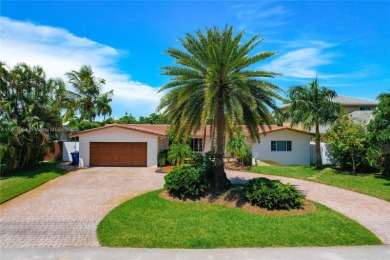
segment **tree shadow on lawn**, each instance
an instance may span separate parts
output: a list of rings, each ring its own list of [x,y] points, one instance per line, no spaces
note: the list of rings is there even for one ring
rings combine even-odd
[[[384,176],[377,174],[379,175],[375,175],[375,178],[380,179],[386,180],[387,182],[383,184],[386,186],[390,186],[390,176]]]
[[[56,173],[60,175],[67,173],[67,171],[63,169],[55,167],[56,163],[43,163],[45,164],[40,164],[36,166],[32,166],[20,171],[13,171],[5,173],[1,173],[0,178],[0,180],[4,180],[8,179],[17,178],[30,179],[35,178],[40,175],[43,174],[50,172],[51,173]]]

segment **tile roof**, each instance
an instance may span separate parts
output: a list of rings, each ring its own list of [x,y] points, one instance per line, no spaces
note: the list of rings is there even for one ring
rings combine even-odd
[[[357,98],[346,96],[338,95],[337,97],[332,100],[342,105],[378,105],[378,103],[377,101],[364,99]]]
[[[354,105],[365,106],[363,105],[372,106],[377,106],[379,102],[372,100],[363,99],[346,96],[340,95],[337,96],[337,97],[332,100],[332,101],[340,104],[341,105]],[[290,106],[288,105],[290,104],[285,104],[281,106],[280,109],[284,109]]]
[[[152,134],[160,136],[165,136],[168,129],[170,125],[162,125],[140,124],[108,124],[101,127],[80,131],[71,135],[72,136],[78,136],[82,134],[109,128],[114,127],[118,127],[126,129],[134,130]],[[269,127],[264,125],[263,129],[259,127],[259,134],[263,134],[283,130],[290,130],[307,134],[312,134],[306,131],[295,129],[285,126],[280,126],[272,125]],[[196,136],[203,136],[205,131],[199,130],[192,135]],[[211,132],[211,127],[207,125],[206,130],[206,135],[209,136]]]

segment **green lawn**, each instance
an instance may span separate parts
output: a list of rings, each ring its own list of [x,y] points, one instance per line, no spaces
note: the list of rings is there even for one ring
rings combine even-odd
[[[0,204],[15,197],[39,186],[46,182],[59,176],[67,172],[65,171],[67,170],[56,168],[58,161],[42,162],[36,167],[17,172],[10,173],[6,175],[0,177]]]
[[[296,216],[268,216],[252,214],[239,209],[234,209],[213,204],[172,202],[158,197],[159,191],[153,191],[130,200],[122,204],[110,212],[101,222],[98,227],[98,237],[102,246],[117,247],[158,248],[222,248],[245,247],[280,247],[313,246],[360,245],[368,245],[381,244],[380,240],[369,231],[357,223],[334,211],[317,203],[317,212]]]
[[[375,174],[351,174],[347,172],[338,170],[331,168],[325,168],[321,170],[317,170],[312,166],[256,166],[258,167],[253,167],[249,170],[250,172],[295,178],[322,183],[358,192],[386,200],[390,202],[390,178],[385,178]]]

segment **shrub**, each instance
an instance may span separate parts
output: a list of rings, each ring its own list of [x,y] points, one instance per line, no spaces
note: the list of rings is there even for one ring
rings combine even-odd
[[[159,167],[163,167],[166,166],[167,162],[167,151],[165,150],[161,152],[160,152],[158,156],[158,165]]]
[[[102,123],[98,122],[91,122],[87,121],[83,121],[79,123],[78,123],[76,127],[77,127],[78,131],[81,131],[90,129],[97,128],[102,126]]]
[[[191,147],[187,144],[172,144],[168,152],[168,156],[167,158],[172,164],[173,165],[177,165],[183,164],[185,159],[188,158],[190,158],[192,153]]]
[[[194,151],[191,155],[192,162],[193,166],[197,168],[201,168],[204,162],[204,157],[201,153],[195,152]]]
[[[252,155],[251,153],[247,153],[243,158],[243,165],[248,166],[252,166]]]
[[[296,189],[296,188],[289,184],[285,185],[277,181],[264,178],[257,178],[251,180],[244,186],[243,191],[245,197],[248,201],[254,205],[272,210],[275,209],[297,209],[302,207],[305,196]]]
[[[165,176],[165,181],[164,188],[168,190],[171,195],[184,199],[188,197],[197,198],[201,196],[205,191],[208,187],[208,185],[204,171],[202,169],[198,169],[191,165],[183,165],[174,169]]]

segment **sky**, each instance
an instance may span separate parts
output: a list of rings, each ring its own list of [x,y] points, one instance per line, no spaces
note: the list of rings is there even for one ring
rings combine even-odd
[[[74,70],[78,70],[84,64],[91,65],[96,77],[103,78],[107,81],[103,91],[115,90],[112,105],[114,118],[119,118],[127,112],[137,117],[146,116],[154,112],[163,93],[158,93],[159,88],[170,81],[168,76],[161,76],[161,67],[174,64],[174,59],[163,53],[168,47],[180,47],[177,40],[183,37],[185,33],[193,33],[208,27],[233,25],[236,33],[245,29],[244,41],[258,33],[264,40],[251,54],[267,51],[278,51],[276,55],[255,65],[255,68],[283,74],[269,80],[283,88],[281,95],[285,96],[290,85],[306,84],[317,76],[319,80],[320,85],[334,89],[339,95],[343,95],[373,100],[381,93],[390,91],[390,1],[187,1],[13,1],[1,0],[0,5],[0,59],[10,67],[22,62],[43,67],[48,77],[61,77],[66,80],[65,73]]]

